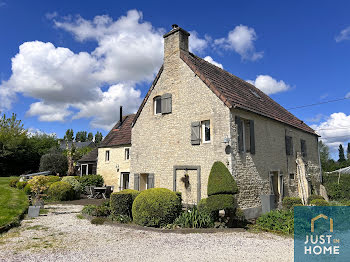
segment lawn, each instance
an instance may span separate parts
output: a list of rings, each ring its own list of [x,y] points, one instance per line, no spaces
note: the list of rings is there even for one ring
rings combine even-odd
[[[0,177],[0,228],[18,220],[18,217],[27,209],[28,205],[28,199],[26,195],[23,191],[10,187],[8,184],[11,178],[7,177]]]

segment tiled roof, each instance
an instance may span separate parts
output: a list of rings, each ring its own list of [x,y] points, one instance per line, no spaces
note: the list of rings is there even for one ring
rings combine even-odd
[[[79,158],[78,162],[92,162],[97,161],[98,153],[98,148],[94,148],[93,150],[86,154],[80,159]]]
[[[203,82],[230,108],[238,108],[256,113],[310,133],[316,135],[315,131],[276,102],[260,90],[251,84],[208,62],[198,57],[191,53],[181,51],[180,57]]]
[[[72,143],[74,143],[75,148],[83,148],[88,146],[90,147],[94,147],[96,146],[94,142],[92,141],[80,142],[70,142],[72,141],[68,142],[68,148],[70,149],[72,145]],[[60,145],[59,145],[61,149],[66,149],[66,142],[67,141],[64,140],[60,141]]]
[[[116,124],[108,134],[99,145],[99,147],[109,147],[123,145],[131,144],[131,134],[132,122],[135,116],[135,114],[131,114],[126,116],[125,117],[124,115],[122,124],[120,127],[120,121]]]

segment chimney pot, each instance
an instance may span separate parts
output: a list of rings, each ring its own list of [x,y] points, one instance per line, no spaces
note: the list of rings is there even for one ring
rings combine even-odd
[[[120,106],[120,122],[119,126],[123,125],[122,124],[123,117],[122,110],[122,106]]]
[[[177,24],[173,24],[172,27],[174,29],[178,28],[178,25]]]

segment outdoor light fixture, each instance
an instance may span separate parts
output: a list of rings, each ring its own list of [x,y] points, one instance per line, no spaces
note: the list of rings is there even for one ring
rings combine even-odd
[[[116,165],[117,172],[119,172],[119,164]]]

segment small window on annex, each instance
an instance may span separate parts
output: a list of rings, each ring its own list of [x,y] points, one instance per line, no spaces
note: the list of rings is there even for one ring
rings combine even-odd
[[[129,160],[130,158],[130,148],[125,148],[125,160]]]
[[[202,126],[201,124],[202,132],[202,142],[205,143],[209,143],[211,140],[210,122],[210,120],[205,120],[207,121],[202,121]]]
[[[161,100],[162,102],[161,96],[158,96],[154,98],[154,113],[155,115],[160,114],[162,113],[161,106]]]
[[[110,159],[110,152],[108,149],[105,153],[105,160],[107,163]]]

